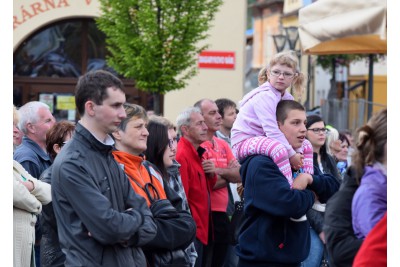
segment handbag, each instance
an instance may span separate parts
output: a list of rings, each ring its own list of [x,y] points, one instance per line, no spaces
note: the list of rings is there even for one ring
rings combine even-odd
[[[154,267],[189,267],[191,266],[189,257],[184,249],[177,249],[173,250],[163,249],[156,249],[152,250],[148,250],[144,251],[149,266]],[[150,183],[145,183],[144,190],[149,199],[151,204],[150,209],[152,213],[154,218],[158,220],[166,220],[179,217],[177,210],[172,206],[171,202],[167,199],[160,199],[157,189],[154,185]],[[153,195],[149,192],[153,190]]]
[[[235,207],[234,212],[231,218],[231,220],[228,231],[229,238],[229,242],[232,246],[237,244],[241,226],[243,224],[244,218],[244,199],[240,200],[242,201],[235,201],[234,206]]]
[[[321,263],[320,267],[329,267],[329,263],[327,249],[326,245],[324,245],[323,257]]]

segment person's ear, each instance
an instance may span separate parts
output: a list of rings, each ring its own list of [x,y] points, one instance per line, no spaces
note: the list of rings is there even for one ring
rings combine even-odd
[[[188,132],[188,126],[186,125],[182,125],[181,127],[181,131],[183,136],[186,136]]]
[[[53,147],[53,149],[56,153],[57,154],[60,152],[61,148],[62,147],[58,144],[54,144]]]
[[[90,100],[85,103],[85,109],[86,113],[90,116],[94,116],[95,114],[95,109],[96,105],[92,100],[91,102]]]
[[[280,129],[283,124],[281,122],[277,121],[278,128]]]
[[[121,132],[119,132],[123,130],[118,129],[112,133],[112,135],[116,141],[117,140],[120,141],[122,139]]]
[[[26,128],[29,133],[35,133],[35,131],[34,124],[29,122],[29,123],[26,124]]]

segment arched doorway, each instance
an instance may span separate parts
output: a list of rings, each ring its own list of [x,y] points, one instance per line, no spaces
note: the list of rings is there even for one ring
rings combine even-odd
[[[59,21],[41,28],[25,40],[15,51],[13,65],[14,82],[13,87],[13,103],[18,107],[30,101],[36,100],[45,102],[51,106],[53,113],[57,119],[65,119],[74,120],[76,116],[73,96],[78,77],[91,70],[103,69],[112,72],[124,81],[127,95],[127,102],[139,104],[147,109],[152,109],[151,95],[135,88],[135,84],[133,80],[126,79],[120,75],[106,64],[105,36],[97,27],[93,19],[87,18],[79,18]]]

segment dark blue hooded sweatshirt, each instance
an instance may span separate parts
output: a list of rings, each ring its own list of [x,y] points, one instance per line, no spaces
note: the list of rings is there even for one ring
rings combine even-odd
[[[244,188],[244,205],[245,218],[240,230],[239,239],[236,251],[240,259],[239,267],[248,266],[297,266],[309,255],[310,243],[309,223],[307,220],[301,221],[295,221],[290,218],[300,218],[311,208],[314,202],[314,195],[311,189],[319,196],[319,200],[323,203],[338,189],[339,184],[332,175],[313,175],[313,183],[305,190],[299,190],[291,189],[285,177],[271,158],[263,155],[258,155],[249,157],[242,161],[240,171]]]

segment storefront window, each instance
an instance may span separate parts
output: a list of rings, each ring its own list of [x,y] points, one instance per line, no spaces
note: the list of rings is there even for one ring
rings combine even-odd
[[[97,29],[94,21],[90,19],[81,19],[79,20],[72,20],[56,23],[37,32],[29,39],[24,42],[14,54],[14,76],[43,77],[78,77],[89,70],[105,69],[117,74],[112,68],[108,67],[105,61],[106,52],[105,43],[105,37],[103,33]]]

